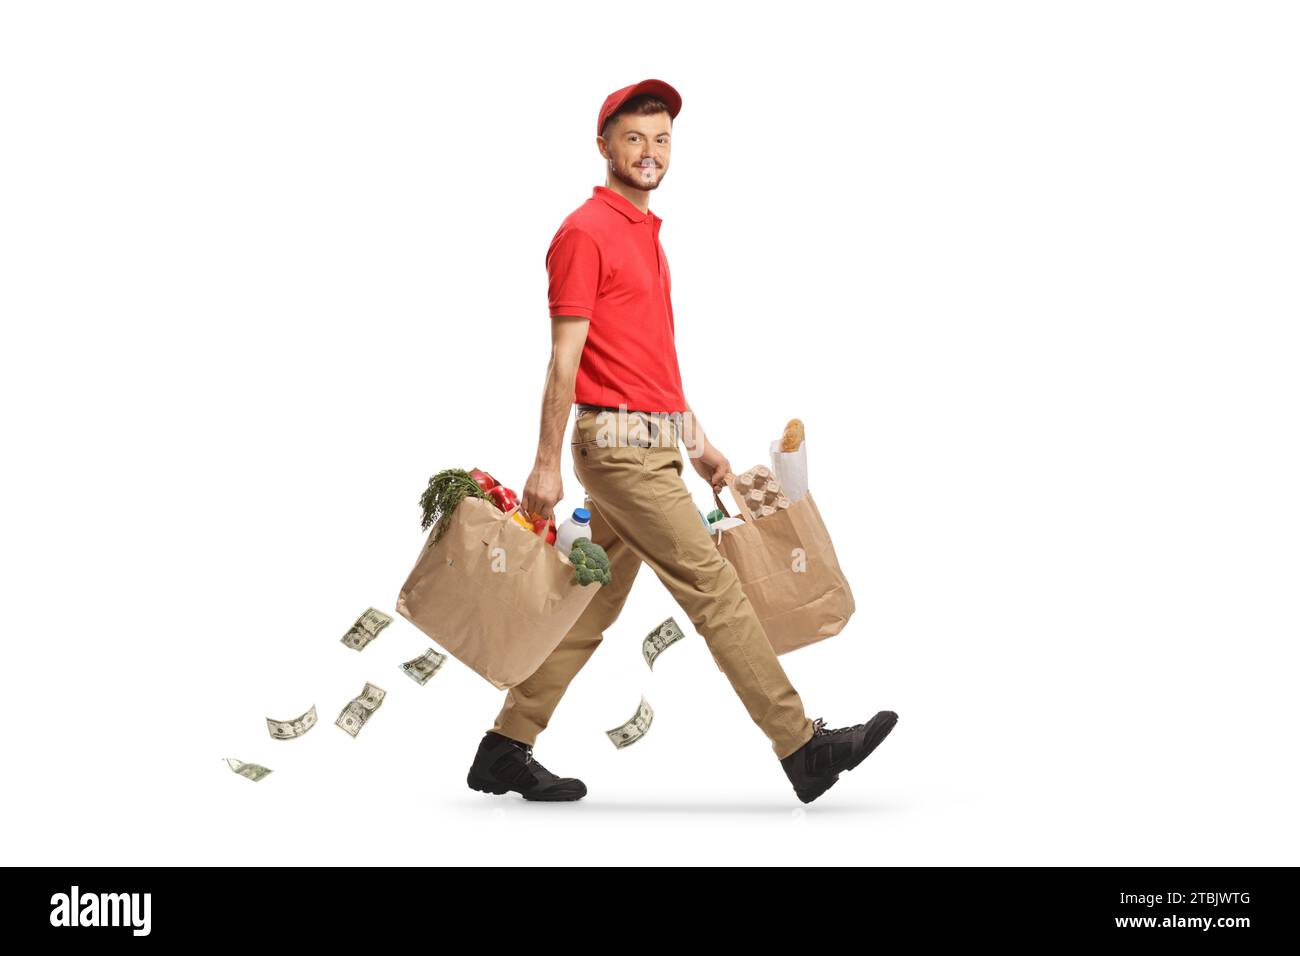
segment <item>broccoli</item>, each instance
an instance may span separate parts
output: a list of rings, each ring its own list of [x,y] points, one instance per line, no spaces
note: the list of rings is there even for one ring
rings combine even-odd
[[[604,549],[587,538],[579,538],[574,543],[569,555],[570,562],[574,565],[575,571],[572,582],[585,586],[594,581],[604,585],[610,582],[610,564],[608,556]]]

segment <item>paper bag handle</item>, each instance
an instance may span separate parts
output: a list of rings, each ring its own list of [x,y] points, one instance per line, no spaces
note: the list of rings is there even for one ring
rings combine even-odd
[[[748,507],[742,496],[735,491],[736,479],[735,473],[728,473],[726,485],[730,490],[735,501],[740,515],[745,521],[751,523],[755,520],[752,512]],[[730,517],[730,513],[723,504],[717,490],[713,490],[713,496],[716,503],[725,516]]]
[[[488,526],[481,535],[483,544],[490,546],[497,542],[496,526],[493,524]],[[534,548],[527,551],[519,564],[519,571],[527,571],[540,549]],[[521,504],[518,503],[508,511],[503,513],[507,524],[515,524],[521,532],[528,530],[517,525],[512,516],[517,511],[521,511]],[[542,541],[543,546],[550,547],[545,540],[545,536],[533,534]]]

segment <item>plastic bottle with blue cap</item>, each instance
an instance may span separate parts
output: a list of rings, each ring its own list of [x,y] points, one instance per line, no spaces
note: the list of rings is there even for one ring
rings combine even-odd
[[[572,517],[564,521],[557,530],[554,547],[567,556],[576,540],[583,538],[591,539],[590,520],[590,512],[584,508],[575,508]]]

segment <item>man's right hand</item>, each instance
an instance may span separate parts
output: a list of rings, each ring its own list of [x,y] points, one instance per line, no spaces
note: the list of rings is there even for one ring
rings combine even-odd
[[[525,484],[521,504],[522,509],[532,516],[540,518],[554,518],[554,509],[563,496],[561,472],[559,465],[551,466],[535,465]]]

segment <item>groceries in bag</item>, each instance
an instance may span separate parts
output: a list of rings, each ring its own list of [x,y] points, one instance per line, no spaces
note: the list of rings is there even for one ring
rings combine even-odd
[[[740,526],[745,523],[743,519],[739,517],[724,516],[709,525],[710,535],[720,536],[722,532],[728,529]]]
[[[733,491],[753,515],[754,519],[761,519],[789,506],[793,503],[783,490],[781,483],[769,469],[761,465],[757,465],[742,474],[734,476]]]
[[[563,554],[568,554],[576,540],[584,537],[590,539],[591,535],[590,523],[590,512],[584,508],[575,508],[571,517],[563,522],[557,530],[554,546]]]
[[[457,506],[467,497],[476,497],[490,502],[491,498],[481,482],[474,477],[473,473],[459,469],[444,469],[430,477],[428,484],[420,499],[422,514],[421,530],[426,530],[433,526],[432,543],[440,541]]]
[[[585,586],[595,582],[603,586],[610,582],[611,578],[609,557],[603,548],[586,537],[575,539],[568,557],[574,568],[573,583]]]
[[[439,541],[445,531],[447,522],[458,504],[467,497],[476,497],[490,502],[501,511],[509,514],[515,523],[534,534],[545,536],[548,543],[556,541],[556,529],[553,519],[545,519],[528,513],[521,506],[516,492],[500,483],[487,472],[475,468],[468,471],[460,469],[444,469],[430,478],[428,486],[421,497],[422,530],[434,526],[434,542]]]
[[[504,512],[508,512],[517,507],[518,503],[516,492],[502,485],[499,484],[488,491],[489,496],[498,509]]]
[[[728,484],[740,510],[736,517],[723,517],[711,523],[714,540],[723,557],[733,566],[775,653],[779,655],[841,633],[857,608],[851,587],[840,566],[829,533],[807,484],[806,448],[801,421],[792,419],[782,438],[771,443],[773,469],[756,466],[742,476],[728,475]],[[721,515],[726,515],[726,507],[715,489],[713,497]],[[795,450],[781,451],[783,445]]]
[[[771,442],[769,451],[773,473],[791,503],[799,501],[808,490],[808,469],[804,426],[801,420],[795,418],[788,422],[780,439]]]
[[[486,472],[476,468],[469,472],[470,475],[484,492],[488,491],[499,484],[491,475]]]
[[[610,564],[608,556],[603,548],[591,540],[590,511],[585,508],[575,508],[571,517],[560,526],[555,537],[555,547],[566,556],[575,569],[573,582],[585,586],[593,583],[608,584],[610,580]]]
[[[796,418],[789,421],[785,427],[781,441],[780,452],[792,452],[798,450],[803,443],[805,437],[804,426],[801,420]]]
[[[578,586],[575,565],[541,535],[527,533],[508,513],[503,513],[466,471],[463,476],[478,494],[457,489],[455,496],[448,495],[446,477],[434,486],[431,503],[439,507],[425,518],[445,522],[439,537],[431,530],[397,597],[397,611],[452,656],[501,690],[516,685],[535,672],[577,621],[599,589]]]
[[[532,529],[536,535],[544,535],[548,544],[554,544],[557,538],[557,528],[553,517],[543,517],[531,514],[521,508],[520,512],[531,522]]]

